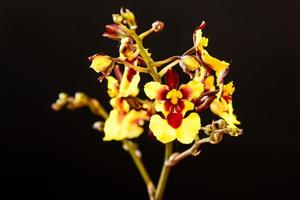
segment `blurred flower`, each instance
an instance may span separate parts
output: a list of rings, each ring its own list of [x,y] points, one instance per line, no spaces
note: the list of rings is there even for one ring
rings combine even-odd
[[[140,78],[139,73],[132,69],[125,66],[124,72],[122,78],[120,82],[112,76],[105,77],[108,81],[107,88],[108,86],[108,95],[112,98],[110,102],[113,108],[104,124],[104,130],[105,136],[103,139],[104,141],[117,140],[122,140],[126,138],[131,138],[138,137],[143,131],[142,126],[145,120],[149,119],[148,111],[131,109],[129,104],[125,98],[131,96],[136,96],[139,92],[138,85]]]

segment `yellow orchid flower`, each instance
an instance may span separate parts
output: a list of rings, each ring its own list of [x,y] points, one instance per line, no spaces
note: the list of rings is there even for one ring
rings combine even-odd
[[[216,72],[217,82],[218,84],[223,81],[222,80],[226,73],[229,67],[229,63],[220,60],[212,56],[203,48],[208,46],[208,38],[202,36],[202,29],[203,29],[205,25],[205,21],[201,26],[197,28],[194,34],[194,45],[196,49],[198,55],[206,65],[207,66]]]
[[[138,83],[139,85],[140,77],[139,72],[137,72],[133,69],[131,68],[125,67],[123,77],[122,75],[121,83],[119,83],[119,81],[113,77],[111,76],[106,77],[106,78],[108,82],[108,93],[110,97],[121,97],[136,96],[139,92]]]
[[[235,89],[233,85],[233,82],[230,82],[222,87],[220,98],[216,98],[210,105],[210,108],[213,113],[224,119],[227,123],[229,128],[238,128],[235,126],[240,124],[240,123],[237,119],[236,115],[234,114],[233,114],[232,95]]]
[[[193,109],[194,105],[191,100],[200,96],[204,89],[204,87],[202,83],[193,80],[186,84],[182,85],[178,88],[178,74],[172,70],[169,70],[166,75],[167,85],[163,85],[158,82],[150,82],[146,84],[144,90],[147,96],[151,99],[155,99],[155,110],[163,113],[164,118],[157,114],[153,115],[150,119],[150,123],[149,127],[152,132],[157,139],[163,143],[167,143],[172,141],[176,139],[182,143],[187,144],[192,143],[201,127],[201,123],[200,118],[198,114],[194,112],[185,118],[184,117],[186,112]]]
[[[130,109],[130,106],[125,97],[132,96],[136,96],[139,92],[138,86],[140,79],[139,73],[132,69],[125,66],[123,74],[120,83],[118,80],[111,76],[106,77],[107,81],[108,93],[111,98],[110,103],[114,109],[110,113],[104,125],[104,129],[105,137],[102,139],[105,141],[118,140],[122,140],[126,138],[131,138],[138,137],[143,131],[142,125],[144,121],[149,119],[147,112],[143,110]],[[116,70],[120,70],[117,67]]]
[[[130,138],[135,138],[139,136],[143,133],[143,127],[142,129],[143,122],[149,118],[146,111],[138,111],[133,109],[128,112],[129,113],[124,113],[118,110],[119,109],[114,109],[110,112],[109,116],[104,125],[104,131],[105,135],[103,139],[105,141],[118,140],[122,140],[127,138],[132,139]]]

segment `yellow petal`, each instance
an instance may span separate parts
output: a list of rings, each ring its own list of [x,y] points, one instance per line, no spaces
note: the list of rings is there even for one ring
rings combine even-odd
[[[193,142],[201,127],[201,120],[198,114],[196,113],[191,113],[188,117],[184,118],[181,125],[177,130],[176,132],[176,136],[178,141],[184,144],[189,144]]]
[[[102,72],[104,73],[107,69],[112,63],[112,61],[110,57],[105,55],[96,55],[91,58],[92,59],[92,63],[90,67],[90,68],[94,69],[97,73]]]
[[[231,96],[233,93],[235,89],[235,87],[233,85],[233,81],[232,81],[227,84],[223,86],[223,95],[227,96]]]
[[[159,93],[159,91],[160,91],[165,88],[166,89],[168,89],[168,86],[160,84],[161,83],[157,82],[151,81],[153,82],[147,82],[149,83],[145,84],[144,89],[145,93],[148,97],[149,99],[153,99],[158,97]]]
[[[118,84],[119,86],[118,79],[117,81],[114,77],[110,76],[107,76],[106,78],[108,82],[107,81],[108,93],[110,97],[116,97],[118,94]]]
[[[202,37],[202,30],[200,29],[198,29],[195,34],[195,45],[197,50],[201,50],[199,51],[202,52],[203,48],[208,46],[208,38],[204,37]]]
[[[103,139],[105,141],[109,141],[114,140],[121,137],[118,136],[120,135],[121,127],[119,116],[119,112],[115,109],[111,111],[108,118],[107,119],[104,125],[104,133],[105,135]]]
[[[201,67],[200,63],[197,61],[195,57],[188,55],[181,57],[180,66],[187,70],[188,71],[193,71]]]
[[[209,53],[205,50],[202,51],[202,56],[201,56],[204,63],[206,63],[211,68],[215,71],[218,72],[222,71],[228,68],[229,64],[230,63],[226,63],[228,62],[218,60],[218,59],[211,56],[210,57]]]
[[[119,92],[119,96],[121,97],[136,96],[139,92],[139,90],[138,85],[140,80],[140,76],[138,72],[135,74],[130,82],[128,81],[127,77],[129,69],[130,68],[126,67],[125,68],[122,80],[121,81]]]
[[[168,113],[165,109],[164,103],[160,101],[156,101],[158,102],[155,102],[155,110],[158,112],[162,112],[164,115],[166,117]]]
[[[139,126],[138,122],[143,122],[143,120],[147,120],[148,118],[147,113],[144,111],[140,111],[132,110],[123,118],[121,129],[124,135],[123,137],[130,138],[135,138],[139,136],[143,133],[143,128],[140,126]]]
[[[188,98],[191,99],[198,98],[204,90],[204,85],[200,82],[195,80],[191,80],[193,81],[190,81],[186,84],[181,86],[180,89],[184,89],[186,87],[190,90],[191,90],[192,93],[190,97]]]
[[[224,102],[222,102],[217,99],[216,99],[210,104],[210,108],[213,113],[219,116],[223,115],[221,114],[228,111],[228,105]]]
[[[149,128],[157,139],[158,140],[163,143],[168,143],[176,139],[176,129],[172,128],[168,123],[167,120],[163,119],[158,115],[153,115],[150,120]]]
[[[183,116],[184,116],[187,111],[192,110],[193,110],[194,106],[194,105],[191,101],[185,100],[183,100],[185,108],[184,106],[184,108],[182,112]]]
[[[205,88],[207,91],[211,91],[215,90],[214,80],[214,76],[211,75],[207,77],[204,82]]]

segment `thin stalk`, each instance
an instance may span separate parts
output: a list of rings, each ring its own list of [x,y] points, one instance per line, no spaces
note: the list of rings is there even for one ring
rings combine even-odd
[[[172,154],[173,150],[173,146],[172,142],[165,144],[165,157],[163,166],[159,180],[158,185],[155,196],[155,200],[161,200],[163,196],[166,186],[168,178],[170,172],[171,166],[167,165],[167,160],[168,162],[169,158]]]
[[[125,145],[125,149],[128,151],[134,162],[144,181],[146,185],[149,197],[150,200],[154,200],[155,188],[155,187],[144,165],[140,157],[138,156],[137,151],[138,151],[136,145],[131,142],[132,141],[127,140],[123,140],[123,144]]]
[[[159,75],[155,69],[155,68],[151,66],[151,63],[153,63],[153,61],[151,57],[149,56],[148,55],[143,46],[142,39],[140,37],[139,38],[135,32],[132,32],[132,37],[135,41],[139,50],[140,50],[140,53],[144,60],[149,70],[150,75],[152,76],[155,81],[160,82],[161,82],[161,79]]]

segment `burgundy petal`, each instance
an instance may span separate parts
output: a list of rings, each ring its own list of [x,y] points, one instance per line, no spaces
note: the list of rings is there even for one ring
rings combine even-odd
[[[176,89],[178,85],[179,81],[179,77],[178,73],[171,69],[169,69],[166,74],[166,81],[167,85],[171,88],[169,89]]]

